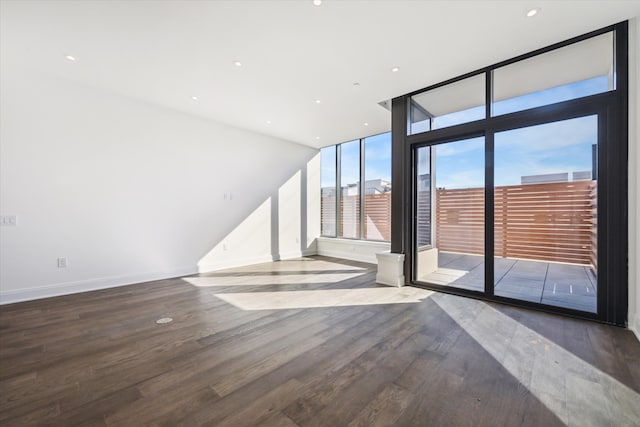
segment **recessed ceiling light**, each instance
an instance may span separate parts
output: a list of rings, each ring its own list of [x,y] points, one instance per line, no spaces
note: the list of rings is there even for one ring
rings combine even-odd
[[[526,14],[527,17],[532,17],[536,15],[540,12],[540,8],[532,8],[534,9],[530,9]]]
[[[241,62],[236,60],[237,61],[233,61],[233,65],[237,67],[241,67],[242,65],[242,63]]]
[[[271,120],[267,120],[266,122],[267,124],[271,124],[273,122]]]
[[[66,55],[65,58],[68,60],[74,62],[72,61],[76,61],[76,58],[74,56],[70,55]]]
[[[364,126],[368,126],[369,125],[367,121],[366,123],[365,121]]]
[[[321,138],[318,136],[316,136],[315,139],[318,140]]]
[[[399,71],[399,67],[394,67],[390,70],[393,72],[394,72],[394,73]]]
[[[192,96],[191,99],[195,101],[199,99],[198,98],[197,96]]]
[[[313,4],[316,6],[320,6],[322,4],[322,0],[313,0]]]
[[[315,102],[316,104],[320,104],[321,102],[321,100],[320,99],[316,99]]]

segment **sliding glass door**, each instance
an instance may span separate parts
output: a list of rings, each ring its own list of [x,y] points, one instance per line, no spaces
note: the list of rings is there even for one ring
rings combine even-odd
[[[413,285],[617,324],[627,325],[628,287],[628,23],[620,23],[395,98],[392,102],[392,134],[394,189],[391,252],[408,254],[404,274]]]
[[[576,118],[495,133],[494,215],[495,257],[494,262],[494,295],[595,313],[597,308],[597,175],[598,115]]]
[[[413,280],[420,283],[479,292],[491,296],[588,312],[597,313],[597,192],[598,114],[489,133],[492,147],[486,146],[485,137],[443,141],[414,147],[413,203],[414,209],[414,261]],[[488,175],[494,186],[487,192],[484,181]],[[485,254],[487,242],[493,242],[493,254]],[[488,227],[485,221],[487,212],[492,220]]]
[[[415,220],[415,265],[414,276],[415,280],[432,284],[479,291],[484,291],[485,267],[484,245],[485,211],[485,146],[483,136],[416,148],[415,161],[414,192]]]

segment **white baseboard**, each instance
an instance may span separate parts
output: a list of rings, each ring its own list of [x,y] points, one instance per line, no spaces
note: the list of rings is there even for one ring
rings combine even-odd
[[[636,313],[629,313],[628,325],[628,329],[630,329],[635,334],[639,341],[640,339],[640,314]]]
[[[146,282],[190,275],[195,274],[198,272],[196,267],[187,267],[169,271],[143,273],[121,276],[116,276],[62,283],[55,284],[6,292],[0,292],[0,305],[66,295],[104,289]]]
[[[121,276],[115,276],[42,286],[14,291],[0,292],[0,305],[85,292],[110,288],[152,281],[185,276],[228,268],[237,267],[283,259],[288,259],[316,255],[315,248],[306,250],[281,254],[275,257],[270,255],[250,258],[223,261],[219,263],[189,267],[168,271],[143,273]]]
[[[317,255],[317,250],[316,252],[315,248],[311,248],[301,251],[296,251],[288,252],[280,254],[280,255],[277,260],[283,260],[292,259],[309,256]]]

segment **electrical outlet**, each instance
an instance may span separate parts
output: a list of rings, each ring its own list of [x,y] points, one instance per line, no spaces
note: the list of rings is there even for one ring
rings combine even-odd
[[[226,243],[223,243],[222,247],[223,249],[223,251],[227,251],[228,248]]]
[[[58,268],[66,268],[67,266],[67,258],[65,257],[61,257],[57,259],[57,264]]]
[[[15,215],[2,215],[0,220],[0,224],[3,226],[16,226],[17,224],[17,216]]]

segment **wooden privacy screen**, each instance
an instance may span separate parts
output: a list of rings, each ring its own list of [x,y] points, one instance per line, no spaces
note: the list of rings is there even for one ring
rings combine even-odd
[[[426,190],[417,191],[416,206],[417,211],[416,214],[416,225],[415,223],[416,241],[418,247],[433,246],[434,242],[431,241],[431,225],[432,221],[431,216],[431,199],[429,186]]]
[[[354,238],[359,238],[360,216],[359,218],[360,206],[360,198],[357,194],[352,196],[341,196],[341,210],[340,215],[341,233],[342,231],[341,237]]]
[[[391,217],[391,193],[383,194],[369,194],[365,195],[365,239],[378,240],[390,241]],[[341,197],[341,208],[340,223],[343,237],[357,238],[359,222],[360,196],[354,195]],[[333,226],[335,222],[335,196],[324,196],[322,199],[321,214],[321,221],[323,225],[323,234],[328,235],[334,235]]]
[[[321,194],[321,231],[323,235],[330,236],[336,236],[336,199],[335,195],[329,195]]]
[[[569,182],[503,186],[495,188],[495,256],[519,258],[593,265],[595,257],[595,226],[596,217],[595,194],[596,181],[575,181]],[[437,246],[439,250],[480,254],[484,253],[484,188],[455,190],[438,190],[436,196],[436,230]]]
[[[582,181],[504,186],[495,187],[495,256],[573,263],[596,267],[597,211],[596,181]],[[436,246],[442,251],[484,254],[484,188],[478,188],[449,190],[442,189],[436,190]],[[391,193],[365,195],[365,238],[376,240],[390,240],[391,208]],[[356,237],[359,224],[359,196],[346,196],[341,199],[342,205],[341,226],[345,237]],[[428,244],[430,217],[428,191],[418,193],[418,244]],[[335,199],[330,198],[322,203],[322,222],[335,217]]]
[[[372,240],[381,240],[390,241],[391,217],[391,193],[385,193],[383,194],[369,194],[365,195],[365,238]]]
[[[590,209],[592,221],[592,225],[590,237],[591,251],[590,256],[590,260],[591,268],[594,274],[596,274],[597,266],[597,186],[595,180],[591,186],[590,201]]]
[[[472,254],[484,254],[484,188],[469,188],[452,190],[436,189],[436,247],[441,251],[462,252]]]

